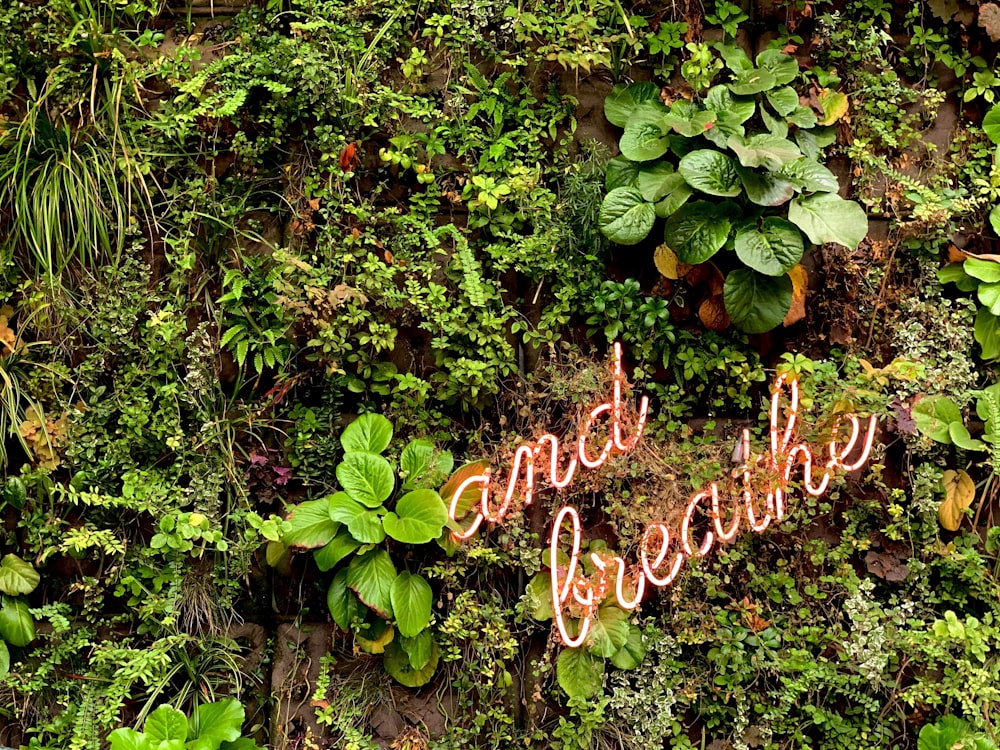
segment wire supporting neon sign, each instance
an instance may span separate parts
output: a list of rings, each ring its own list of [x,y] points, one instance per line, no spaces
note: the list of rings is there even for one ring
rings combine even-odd
[[[752,458],[749,430],[744,429],[741,440],[742,467],[732,474],[739,482],[739,491],[733,500],[728,521],[724,519],[718,481],[690,497],[676,535],[664,522],[652,522],[646,527],[638,546],[638,562],[630,566],[618,555],[606,560],[592,553],[590,557],[598,575],[584,576],[581,563],[582,526],[578,510],[565,504],[555,515],[549,545],[549,563],[554,619],[562,642],[569,647],[580,647],[588,636],[593,614],[612,586],[619,607],[632,611],[640,604],[648,587],[667,587],[675,580],[686,558],[706,556],[717,541],[730,542],[738,535],[745,516],[749,530],[758,533],[785,517],[787,486],[799,469],[804,490],[817,498],[825,493],[836,470],[855,471],[867,461],[873,444],[876,418],[870,416],[863,438],[861,422],[854,414],[839,418],[823,459],[817,460],[808,444],[793,439],[799,406],[798,382],[781,374],[775,381],[770,405],[769,452]],[[576,439],[573,454],[565,461],[559,438],[549,433],[516,448],[505,487],[495,487],[491,469],[465,479],[455,490],[449,504],[449,518],[469,525],[451,535],[457,542],[471,538],[485,522],[499,525],[512,511],[517,497],[525,507],[532,503],[537,490],[568,487],[579,470],[600,468],[612,455],[630,452],[641,438],[648,414],[649,398],[642,396],[633,426],[623,424],[623,391],[629,389],[622,370],[620,343],[615,343],[612,365],[612,398],[591,410]],[[471,518],[456,518],[464,494],[478,487],[479,501]],[[610,420],[607,440],[599,447],[588,445],[594,425],[602,418]],[[692,538],[697,509],[707,511],[711,524],[699,543]],[[567,523],[571,538],[568,565],[558,566],[560,539]],[[566,606],[574,607],[584,615],[574,637],[567,626]],[[840,443],[839,429],[845,421],[851,424],[850,438]],[[788,390],[786,422],[781,426],[781,396]],[[857,457],[849,462],[848,457],[857,451]]]

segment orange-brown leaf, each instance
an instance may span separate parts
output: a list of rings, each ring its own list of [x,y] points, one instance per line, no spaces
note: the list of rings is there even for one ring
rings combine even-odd
[[[793,296],[790,308],[782,324],[787,327],[803,319],[806,314],[805,302],[808,284],[808,276],[803,266],[799,264],[789,271],[789,275],[792,281],[793,287]]]
[[[704,326],[709,330],[718,331],[722,331],[729,327],[730,323],[730,318],[725,308],[723,296],[720,294],[715,294],[705,299],[699,307],[699,317]]]

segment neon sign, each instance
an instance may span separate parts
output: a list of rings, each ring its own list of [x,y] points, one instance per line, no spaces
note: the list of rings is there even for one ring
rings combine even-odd
[[[706,556],[717,542],[731,542],[738,535],[744,516],[750,530],[758,533],[785,517],[787,487],[795,471],[801,470],[802,487],[811,495],[819,497],[827,490],[834,471],[853,471],[865,464],[872,448],[876,419],[870,416],[863,439],[861,423],[855,415],[838,418],[826,448],[827,458],[820,469],[809,445],[794,440],[799,404],[798,382],[781,374],[775,382],[770,405],[769,452],[753,457],[750,448],[750,430],[743,429],[740,448],[743,465],[732,474],[741,487],[733,500],[728,522],[724,520],[718,481],[690,497],[676,534],[662,521],[648,524],[638,546],[638,562],[630,566],[620,555],[607,560],[591,552],[590,559],[598,574],[585,576],[581,563],[582,524],[577,509],[565,504],[555,516],[549,543],[549,565],[554,618],[562,642],[569,647],[581,646],[588,636],[593,613],[612,588],[619,607],[631,611],[639,606],[649,586],[667,587],[675,580],[686,558]],[[579,470],[600,468],[612,455],[629,453],[642,437],[650,401],[643,395],[633,425],[624,423],[623,390],[629,388],[622,371],[620,343],[615,343],[612,367],[612,396],[590,411],[576,439],[573,454],[565,461],[559,438],[549,433],[516,448],[505,487],[496,488],[491,469],[465,479],[456,489],[449,503],[449,516],[456,523],[460,502],[467,491],[478,487],[479,502],[463,531],[451,532],[456,541],[468,540],[478,531],[483,522],[498,525],[512,512],[516,498],[525,506],[532,504],[536,491],[550,487],[560,490],[570,485]],[[602,417],[610,420],[608,436],[603,445],[588,446],[594,426]],[[568,565],[558,566],[561,532],[568,523],[571,539]],[[706,512],[710,522],[699,543],[691,537],[699,508]],[[566,621],[567,605],[583,615],[575,636],[571,634]],[[839,428],[845,420],[851,424],[850,438],[840,443]],[[787,421],[781,426],[781,397],[788,389]],[[858,450],[860,454],[851,462],[847,458]]]

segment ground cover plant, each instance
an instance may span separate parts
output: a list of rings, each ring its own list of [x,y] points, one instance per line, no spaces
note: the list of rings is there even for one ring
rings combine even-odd
[[[0,8],[0,746],[43,750],[595,748],[996,748],[1000,671],[1000,521],[997,516],[998,223],[997,3],[840,0],[678,3],[325,0],[17,0]],[[835,459],[823,446],[845,433],[848,414],[877,418],[869,460],[810,494],[793,472],[784,518],[694,554],[634,609],[614,590],[616,558],[636,573],[661,538],[663,559],[715,529],[710,500],[690,511],[690,497],[716,480],[727,503],[748,465],[778,475],[768,425],[791,414],[789,393],[770,405],[776,377],[800,393],[794,441],[815,446],[817,466]],[[582,533],[574,570],[570,535],[552,528],[562,507],[577,512]],[[641,439],[624,447],[614,425],[634,428],[646,414]],[[585,467],[569,482],[552,481],[575,460]],[[526,444],[538,486],[527,487]],[[647,530],[684,529],[672,542]],[[578,579],[562,596],[551,580]]]

